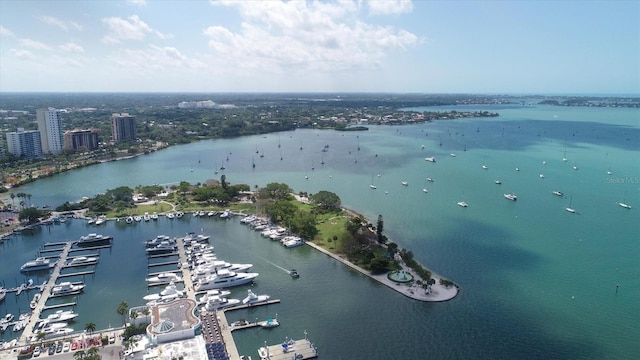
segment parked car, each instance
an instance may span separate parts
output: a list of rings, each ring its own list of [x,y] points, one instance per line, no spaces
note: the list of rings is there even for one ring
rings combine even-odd
[[[40,346],[36,346],[33,353],[33,357],[39,357],[41,353],[41,348]]]
[[[62,351],[64,352],[68,352],[70,350],[71,344],[70,342],[64,342],[63,345]]]
[[[49,346],[48,351],[48,355],[54,355],[56,350],[56,346],[55,343],[51,343]]]
[[[58,353],[62,352],[63,346],[62,342],[58,342],[56,346],[56,353]]]

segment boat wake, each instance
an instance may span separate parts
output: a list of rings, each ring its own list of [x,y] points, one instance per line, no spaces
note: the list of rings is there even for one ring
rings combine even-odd
[[[282,270],[287,273],[290,273],[290,270],[282,267],[266,259],[262,258],[261,259],[277,268]]]

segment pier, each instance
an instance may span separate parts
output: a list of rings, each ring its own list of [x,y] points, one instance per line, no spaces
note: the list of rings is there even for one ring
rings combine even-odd
[[[67,303],[59,304],[47,306],[42,307],[42,311],[48,310],[61,308],[66,307],[72,307],[76,305],[78,303],[74,302],[71,302]]]
[[[265,347],[260,349],[266,349],[265,358],[271,360],[309,359],[318,358],[317,350],[313,344],[307,339],[305,331],[305,338],[298,340],[286,340],[281,344],[267,346],[265,341]],[[261,358],[263,358],[261,353]]]
[[[179,262],[177,261],[179,260],[172,260],[174,261],[169,261],[154,263],[148,263],[148,267],[153,267],[167,265],[175,265],[177,266]]]
[[[74,273],[62,274],[58,274],[57,278],[62,278],[74,276],[82,276],[95,273],[95,270],[90,270],[88,271],[78,272]]]
[[[170,252],[168,253],[164,253],[149,255],[148,256],[149,259],[166,257],[175,256],[179,256],[179,252]]]
[[[248,304],[244,304],[231,307],[224,309],[225,312],[237,310],[242,309],[257,307],[259,306],[280,303],[280,299],[274,299],[270,300],[264,301],[258,303]]]
[[[72,303],[55,305],[47,307],[45,305],[50,296],[50,291],[42,291],[42,295],[32,312],[29,321],[25,326],[21,335],[18,339],[18,343],[26,343],[31,337],[33,333],[34,327],[38,320],[42,311],[54,308],[75,305],[76,302]],[[60,258],[53,269],[49,279],[43,287],[45,289],[50,289],[54,286],[67,259],[68,254],[74,242],[67,242],[60,254]]]

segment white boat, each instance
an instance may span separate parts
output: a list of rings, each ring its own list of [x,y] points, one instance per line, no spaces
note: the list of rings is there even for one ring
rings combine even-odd
[[[151,220],[158,220],[158,218],[159,218],[157,213],[155,211],[154,213],[150,215]]]
[[[1,319],[0,318],[0,323],[3,324],[7,324],[11,322],[14,318],[16,316],[12,315],[14,314],[8,313]]]
[[[540,174],[539,177],[542,179],[544,179],[545,175],[544,177],[544,174]]]
[[[90,234],[83,236],[81,236],[77,242],[77,245],[82,246],[88,246],[101,244],[109,242],[112,240],[112,237],[107,235],[103,235],[94,233],[90,233]]]
[[[213,290],[209,290],[203,295],[198,299],[200,304],[204,304],[214,297],[224,297],[229,296],[231,292],[227,290],[223,290],[215,289]]]
[[[408,182],[407,181],[403,181],[400,183],[404,186],[408,186]]]
[[[137,215],[135,216],[134,217],[135,222],[140,222],[142,221],[142,217]]]
[[[482,169],[486,169],[484,170],[488,169],[488,166],[485,164],[483,164],[482,167]]]
[[[434,180],[432,178],[428,177],[425,179],[429,182],[434,182]]]
[[[517,200],[517,196],[513,193],[505,193],[507,194],[503,194],[505,198],[512,201],[516,201]]]
[[[24,272],[34,271],[41,270],[46,270],[51,268],[55,266],[57,262],[52,262],[48,259],[43,257],[39,257],[34,260],[29,261],[22,265],[20,269]]]
[[[377,188],[374,184],[370,184],[370,188],[373,189],[377,189]]]
[[[143,300],[147,301],[147,304],[155,304],[169,302],[181,298],[186,297],[183,291],[177,289],[176,285],[172,282],[163,289],[160,293],[150,294],[143,297]]]
[[[166,214],[166,218],[169,219],[173,219],[175,218],[175,214],[171,212],[170,212]]]
[[[554,195],[562,197],[563,195],[563,193],[559,191],[555,190],[551,192],[553,193],[551,194],[555,194]]]
[[[621,202],[618,203],[619,206],[624,208],[626,209],[630,209],[633,208],[629,205],[625,203]]]
[[[143,216],[143,220],[146,222],[150,221],[151,218],[148,212],[145,212]]]
[[[184,238],[185,242],[191,241],[192,242],[207,243],[210,238],[210,236],[202,234],[188,233],[186,237]]]
[[[468,204],[466,202],[460,201],[462,202],[458,202],[457,204],[462,207],[468,207]]]
[[[250,288],[247,291],[247,297],[245,297],[242,301],[242,303],[250,306],[254,304],[265,302],[269,300],[270,299],[270,295],[257,295],[252,292]]]
[[[289,269],[289,273],[291,277],[295,278],[299,278],[300,276],[299,272],[295,269],[291,269],[290,271]]]
[[[224,218],[229,218],[232,214],[230,209],[226,209],[220,216],[220,218],[226,219]]]
[[[497,183],[498,185],[502,184],[501,180],[497,179],[494,181],[496,185]]]
[[[60,322],[71,321],[76,318],[79,314],[73,312],[73,311],[69,310],[63,311],[64,310],[59,310],[49,315],[41,321],[45,324],[49,324],[51,323]]]
[[[198,266],[192,270],[192,280],[195,281],[199,279],[204,278],[210,275],[214,275],[221,270],[225,270],[239,273],[248,271],[254,264],[249,264],[229,263],[225,261],[221,260],[215,260],[213,259],[203,264]]]
[[[58,330],[59,329],[64,328],[68,326],[68,322],[57,322],[53,323],[50,323],[45,325],[45,326],[40,330],[46,334],[52,334]]]
[[[298,237],[293,236],[291,237],[286,237],[290,239],[288,239],[282,242],[282,245],[288,248],[291,248],[299,246],[304,245],[304,240]]]
[[[73,267],[90,265],[94,264],[98,261],[98,257],[77,256],[77,257],[72,258],[65,266],[69,267]]]
[[[155,246],[147,248],[146,250],[147,254],[155,254],[171,252],[176,251],[177,247],[175,243],[176,242],[168,241],[162,241],[161,243]]]
[[[182,218],[184,216],[184,212],[177,212],[176,214],[176,218]]]
[[[258,323],[261,327],[266,328],[271,328],[276,327],[280,325],[278,320],[277,319],[277,313],[275,318],[269,318],[264,321],[262,321]]]
[[[69,294],[71,294],[79,292],[83,290],[85,286],[84,284],[74,284],[71,282],[61,282],[61,283],[53,286],[51,290],[51,295],[61,296]]]
[[[0,302],[4,300],[6,296],[7,292],[7,290],[1,286],[0,287]]]
[[[175,273],[169,272],[165,272],[159,274],[155,276],[149,277],[145,279],[148,284],[151,285],[161,284],[173,282],[180,282],[184,279]]]
[[[456,157],[457,155],[454,153],[450,153],[451,158],[452,157]]]
[[[207,302],[205,304],[205,309],[208,311],[215,311],[224,308],[233,306],[241,304],[239,299],[230,299],[220,296],[215,295],[207,298]]]
[[[426,156],[425,161],[432,162],[434,162],[435,164],[436,160],[435,157],[427,157]]]
[[[246,284],[251,282],[260,274],[256,273],[238,273],[225,270],[220,270],[216,275],[212,275],[204,279],[199,280],[194,286],[195,291],[201,291],[231,287]]]
[[[30,303],[30,307],[32,310],[36,308],[38,303],[39,302],[41,297],[41,293],[36,293]]]
[[[428,193],[428,189],[424,188],[421,190],[425,193]]]
[[[569,206],[565,208],[566,211],[570,213],[576,213],[576,211],[573,207],[572,209],[572,196],[570,199],[570,202]]]
[[[104,224],[107,220],[106,216],[99,216],[95,221],[95,225],[100,225]]]
[[[127,218],[126,216],[125,222],[128,224],[132,224],[134,222],[134,218],[132,216],[128,216]]]

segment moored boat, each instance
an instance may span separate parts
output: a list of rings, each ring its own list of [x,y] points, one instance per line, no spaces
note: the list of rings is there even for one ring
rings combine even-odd
[[[43,270],[47,270],[55,266],[57,262],[52,262],[48,259],[43,257],[39,257],[34,260],[29,261],[22,265],[20,269],[24,272]]]

